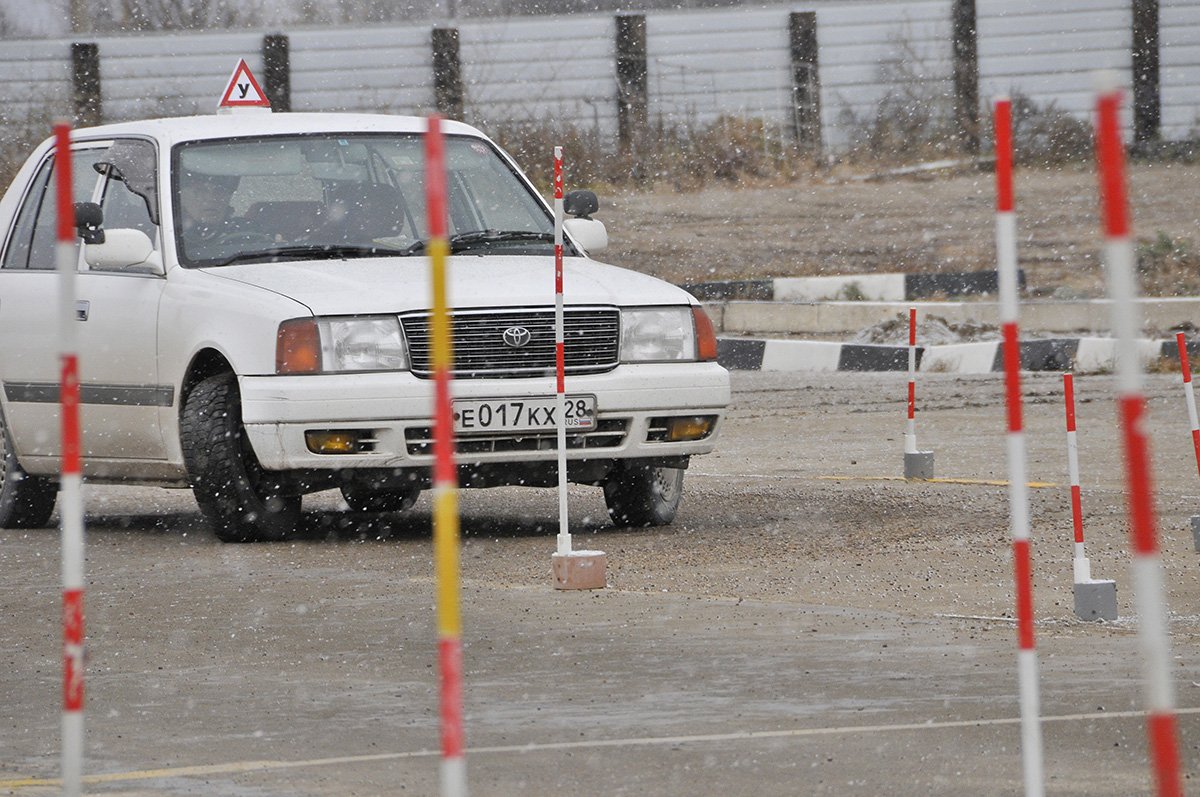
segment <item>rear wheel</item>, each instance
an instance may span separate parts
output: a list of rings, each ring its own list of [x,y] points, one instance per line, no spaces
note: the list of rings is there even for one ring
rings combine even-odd
[[[297,526],[300,518],[301,498],[283,487],[278,479],[261,467],[246,437],[241,418],[240,397],[235,376],[229,372],[206,378],[188,394],[183,407],[181,423],[181,445],[194,493],[202,512],[213,526],[215,535],[224,542],[282,541]]]
[[[12,529],[43,528],[48,525],[54,508],[58,487],[54,481],[45,477],[28,475],[18,464],[2,412],[0,412],[0,528]]]
[[[632,464],[626,467],[609,478],[604,484],[604,494],[609,516],[613,523],[619,526],[658,526],[670,524],[674,519],[680,503],[684,473],[683,469]]]

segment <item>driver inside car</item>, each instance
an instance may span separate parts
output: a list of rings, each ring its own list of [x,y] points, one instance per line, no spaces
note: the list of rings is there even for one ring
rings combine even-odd
[[[188,172],[181,175],[180,188],[180,230],[186,249],[192,257],[203,257],[205,252],[228,237],[245,231],[245,220],[234,218],[230,201],[239,184],[239,177]]]

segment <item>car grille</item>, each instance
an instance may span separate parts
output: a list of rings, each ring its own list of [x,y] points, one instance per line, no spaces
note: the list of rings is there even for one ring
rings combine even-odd
[[[506,378],[552,375],[555,371],[554,310],[460,311],[451,315],[454,352],[453,376],[457,378]],[[564,369],[567,374],[596,373],[613,369],[617,366],[620,329],[619,311],[605,308],[568,309],[564,313]],[[412,374],[422,378],[432,377],[432,352],[428,313],[400,317],[408,347]],[[530,338],[525,345],[515,348],[505,343],[505,332],[517,328],[527,330]]]
[[[505,433],[478,435],[457,435],[455,439],[456,454],[465,454],[556,450],[557,431],[548,433]],[[620,446],[626,438],[629,424],[628,419],[601,419],[592,431],[568,434],[566,440],[568,450],[611,448]],[[431,427],[410,427],[405,430],[407,453],[412,456],[429,456],[433,454],[433,431]]]

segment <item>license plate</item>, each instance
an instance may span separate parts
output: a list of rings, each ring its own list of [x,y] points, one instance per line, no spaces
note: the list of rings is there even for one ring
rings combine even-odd
[[[497,432],[531,432],[553,430],[557,428],[557,397],[515,398],[473,400],[462,399],[454,401],[452,406],[455,432],[463,434]],[[593,430],[596,425],[595,396],[565,396],[565,427],[568,432],[579,432]]]

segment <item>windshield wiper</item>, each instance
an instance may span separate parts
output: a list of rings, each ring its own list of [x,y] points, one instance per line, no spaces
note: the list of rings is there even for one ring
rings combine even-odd
[[[481,245],[487,246],[496,242],[532,241],[554,243],[554,233],[523,230],[478,230],[453,235],[448,238],[448,242],[451,254],[467,251]],[[403,251],[403,255],[425,251],[428,241],[417,241]]]
[[[336,244],[305,244],[303,245],[290,245],[252,251],[239,252],[225,259],[209,264],[213,266],[224,266],[236,263],[257,262],[274,262],[278,260],[309,259],[344,259],[352,257],[391,256],[410,254],[408,252],[377,246],[348,245]]]
[[[491,230],[480,230],[452,235],[448,240],[452,254],[472,248],[478,244],[489,244],[495,242],[520,241],[534,241],[554,243],[554,233],[522,230],[509,230],[505,231]]]

